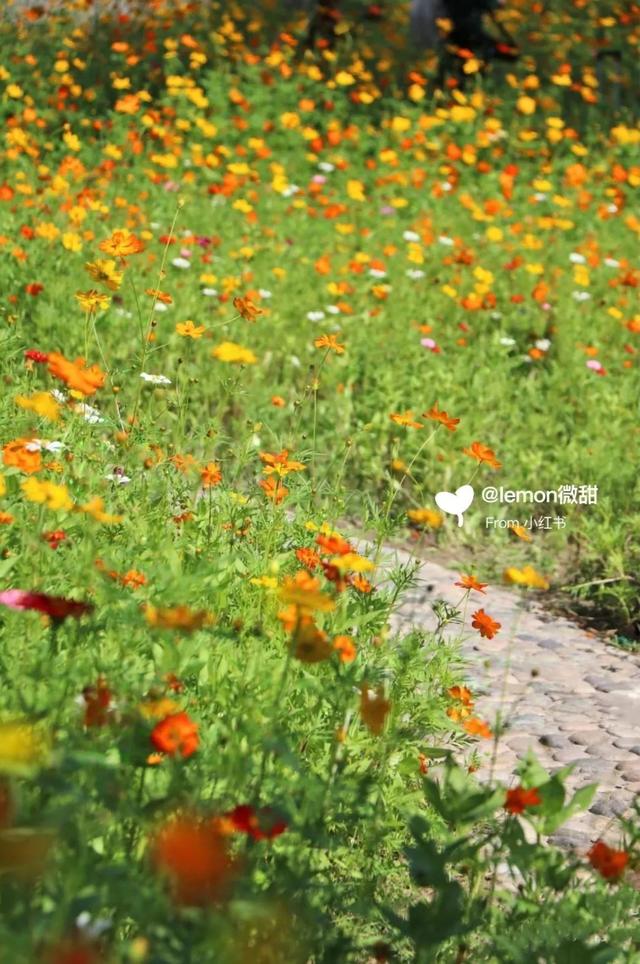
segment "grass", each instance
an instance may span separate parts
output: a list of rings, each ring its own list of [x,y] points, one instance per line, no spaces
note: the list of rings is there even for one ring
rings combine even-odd
[[[638,488],[637,235],[638,141],[624,83],[594,87],[591,52],[604,34],[612,45],[638,40],[635,14],[588,12],[570,83],[563,64],[575,37],[575,21],[550,11],[539,17],[522,3],[507,17],[537,51],[506,72],[470,73],[468,86],[431,99],[432,63],[419,61],[408,77],[399,22],[351,26],[335,55],[300,53],[300,20],[284,36],[266,12],[164,8],[80,27],[64,17],[1,24],[4,139],[2,172],[2,471],[3,689],[0,734],[0,868],[7,961],[360,960],[526,960],[525,936],[538,933],[540,958],[564,960],[538,914],[553,901],[567,946],[580,955],[635,954],[637,821],[629,820],[610,851],[575,860],[543,846],[540,838],[590,801],[588,788],[571,803],[562,782],[525,759],[515,787],[531,795],[521,809],[503,786],[477,785],[470,771],[498,724],[475,718],[458,648],[438,634],[395,634],[392,616],[413,577],[410,566],[390,573],[379,552],[390,538],[414,541],[417,552],[442,553],[479,579],[573,591],[630,641],[637,636]],[[483,487],[544,490],[597,485],[597,503],[545,508],[481,502]],[[435,494],[471,483],[477,492],[462,529],[436,509]],[[519,521],[550,514],[551,528],[487,528],[486,517]],[[504,862],[523,876],[521,893],[502,887]],[[364,529],[373,535],[368,549],[348,542]],[[461,612],[481,598],[463,586]]]

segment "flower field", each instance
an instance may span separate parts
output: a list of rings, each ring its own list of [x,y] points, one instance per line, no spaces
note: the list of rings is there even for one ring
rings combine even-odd
[[[511,3],[501,16],[526,51],[517,63],[490,67],[465,57],[460,76],[435,93],[435,58],[407,46],[405,3],[361,19],[348,5],[336,45],[304,50],[306,16],[293,5],[167,2],[127,6],[75,3],[49,15],[42,7],[10,3],[0,20],[0,106],[3,122],[0,174],[1,373],[0,560],[0,962],[53,964],[437,961],[639,961],[639,814],[581,855],[547,846],[546,836],[592,801],[593,786],[566,793],[566,771],[551,776],[528,754],[509,788],[473,775],[502,738],[502,722],[477,716],[453,627],[484,642],[502,631],[491,610],[491,583],[506,582],[523,594],[558,590],[635,649],[639,633],[640,493],[640,262],[640,134],[633,99],[640,20],[637,4]],[[396,633],[392,617],[414,577],[410,565],[389,569],[381,550],[391,539],[452,560],[460,572],[458,609],[440,608],[437,632]],[[562,505],[481,504],[481,492],[564,490]],[[476,488],[462,526],[434,498],[464,486]]]

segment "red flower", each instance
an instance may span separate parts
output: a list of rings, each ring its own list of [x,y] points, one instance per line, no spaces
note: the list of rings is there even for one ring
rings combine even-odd
[[[198,725],[189,716],[186,712],[179,712],[168,716],[156,725],[151,734],[151,741],[157,750],[172,756],[177,755],[187,758],[194,754],[199,747]]]
[[[587,856],[592,866],[606,879],[616,879],[622,875],[629,859],[629,854],[623,850],[618,850],[611,848],[601,840],[598,840],[589,851]]]
[[[175,815],[157,833],[153,842],[152,857],[156,869],[168,877],[175,900],[181,904],[201,906],[218,901],[224,897],[234,876],[235,864],[228,854],[224,837],[216,827],[190,815]]]
[[[32,361],[37,363],[44,364],[48,362],[48,354],[39,351],[35,349],[27,349],[24,354],[25,358]]]
[[[223,816],[231,822],[234,830],[248,834],[252,839],[257,840],[273,839],[283,833],[287,828],[287,823],[277,812],[268,807],[257,809],[250,805],[239,805]]]
[[[44,286],[40,283],[34,282],[26,285],[25,288],[26,293],[32,296],[36,296],[40,294],[44,290]]]
[[[84,724],[87,727],[97,727],[104,726],[108,721],[109,711],[112,695],[107,686],[105,678],[100,676],[95,685],[89,685],[84,688],[82,693],[85,705]]]
[[[539,795],[537,788],[525,789],[522,785],[515,788],[508,790],[506,800],[503,808],[512,814],[519,814],[523,813],[525,809],[540,805],[542,801]]]
[[[43,532],[42,537],[49,545],[51,549],[56,550],[59,546],[67,537],[65,530],[55,530],[53,531]]]
[[[61,622],[68,617],[78,618],[93,611],[93,605],[46,594],[18,589],[10,589],[0,592],[0,604],[4,605],[11,609],[18,610],[36,610],[48,616],[56,622]]]

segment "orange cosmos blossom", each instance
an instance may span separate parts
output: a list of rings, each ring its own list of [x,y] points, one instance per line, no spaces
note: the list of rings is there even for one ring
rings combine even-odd
[[[403,413],[393,413],[388,417],[395,423],[402,426],[417,429],[425,428],[423,424],[415,421],[412,410],[407,410]]]
[[[455,431],[457,426],[460,422],[460,418],[454,418],[450,416],[444,411],[439,411],[437,401],[428,412],[423,413],[423,417],[439,422],[445,426],[450,431]]]
[[[228,853],[225,839],[212,821],[205,821],[200,818],[186,814],[178,814],[169,819],[157,832],[152,842],[152,861],[156,869],[168,879],[175,901],[180,904],[202,906],[223,899],[234,876],[235,864]]]
[[[305,470],[304,464],[298,461],[288,459],[289,451],[285,449],[278,453],[270,453],[260,452],[260,459],[265,467],[263,471],[266,476],[274,474],[281,478],[292,472],[296,472]]]
[[[201,483],[204,488],[210,488],[219,484],[222,479],[222,475],[219,464],[215,462],[210,462],[204,466],[200,473]]]
[[[255,305],[250,298],[237,296],[233,300],[233,305],[244,319],[253,322],[256,320],[257,316],[264,313],[264,310]]]
[[[502,464],[496,458],[494,451],[480,442],[474,441],[469,448],[463,449],[463,453],[475,459],[480,463],[485,463],[495,469],[501,468]]]
[[[32,474],[38,472],[42,467],[41,451],[37,448],[32,451],[27,447],[34,440],[29,438],[18,438],[6,444],[3,448],[3,462],[6,466],[15,467],[26,474]]]
[[[61,353],[51,352],[48,356],[48,370],[50,374],[66,383],[70,389],[75,390],[86,396],[92,395],[105,384],[106,374],[95,364],[85,369],[85,360],[81,357],[72,362],[66,359]]]
[[[472,717],[464,721],[463,726],[467,733],[486,739],[490,739],[492,735],[492,731],[487,723],[475,717]]]
[[[339,635],[333,639],[333,648],[339,655],[341,661],[346,664],[353,662],[356,659],[357,651],[354,641],[351,636],[343,635]]]
[[[124,257],[142,252],[144,249],[144,245],[132,232],[127,229],[114,230],[110,237],[99,244],[99,249],[108,254],[118,257]]]
[[[360,714],[362,719],[369,731],[375,735],[381,735],[384,726],[386,718],[391,708],[391,702],[385,698],[383,688],[380,686],[373,690],[368,687],[367,684],[363,684],[360,690],[361,694],[360,703]]]
[[[454,583],[455,586],[458,586],[467,590],[474,590],[483,594],[488,584],[483,584],[477,581],[473,576],[466,574],[461,574],[460,580]]]
[[[199,747],[198,725],[190,718],[186,712],[179,712],[168,715],[155,726],[150,737],[153,746],[160,752],[173,756],[180,756],[185,759],[193,755]]]
[[[478,630],[481,636],[485,638],[492,639],[501,628],[501,624],[493,620],[483,609],[478,609],[472,616],[472,627]]]
[[[281,482],[280,478],[271,478],[262,479],[257,483],[262,489],[266,497],[275,504],[278,505],[286,498],[289,493],[289,489]]]
[[[325,348],[329,351],[333,351],[339,355],[343,354],[345,351],[345,347],[337,342],[337,337],[332,334],[330,335],[324,334],[313,341],[316,348]]]

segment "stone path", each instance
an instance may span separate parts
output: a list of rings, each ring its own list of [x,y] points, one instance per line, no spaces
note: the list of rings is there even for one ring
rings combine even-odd
[[[551,837],[556,844],[585,851],[599,836],[613,844],[619,841],[616,816],[627,813],[631,801],[640,791],[640,655],[621,652],[565,619],[545,613],[531,592],[523,603],[518,592],[490,585],[484,594],[471,592],[467,610],[462,651],[467,667],[466,678],[476,700],[474,713],[491,724],[500,709],[510,640],[513,635],[502,714],[510,724],[499,744],[494,776],[507,784],[513,781],[515,761],[530,747],[546,769],[552,772],[571,762],[576,768],[568,782],[571,790],[587,783],[598,783],[599,788],[589,812],[576,815]],[[417,587],[404,597],[394,617],[394,629],[435,628],[436,622],[431,606],[438,599],[457,605],[464,591],[454,586],[460,574],[424,560],[419,568]],[[503,626],[493,640],[483,639],[470,625],[472,612],[481,607]],[[386,548],[381,557],[382,568],[414,559],[406,550]],[[479,740],[478,748],[484,757],[478,776],[488,776],[492,745]],[[463,631],[457,625],[452,632],[456,635]]]

